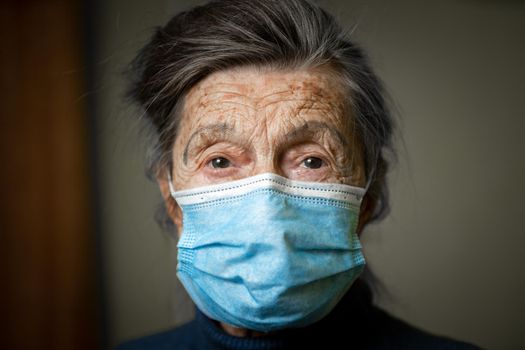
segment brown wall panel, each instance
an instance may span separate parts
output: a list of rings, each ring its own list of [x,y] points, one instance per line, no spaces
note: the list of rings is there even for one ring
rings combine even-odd
[[[83,70],[79,4],[74,1],[47,0],[43,1],[6,1],[0,5],[0,36],[3,48],[0,57],[0,152],[1,158],[0,185],[1,211],[0,243],[1,265],[0,312],[1,326],[0,349],[95,349],[99,344],[97,320],[98,316],[94,267],[92,220],[89,186],[85,102],[81,97],[83,93]]]

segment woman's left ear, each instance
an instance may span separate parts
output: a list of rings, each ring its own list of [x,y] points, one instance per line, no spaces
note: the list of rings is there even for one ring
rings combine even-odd
[[[371,219],[375,210],[376,205],[376,201],[367,193],[364,197],[361,203],[360,213],[356,232],[359,236],[361,234],[364,227]]]

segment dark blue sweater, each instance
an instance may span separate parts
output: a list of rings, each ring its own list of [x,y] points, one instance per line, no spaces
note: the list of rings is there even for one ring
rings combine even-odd
[[[196,308],[196,319],[176,329],[122,343],[116,350],[194,350],[201,349],[243,350],[312,349],[348,349],[371,350],[387,349],[392,350],[422,350],[475,350],[480,348],[469,344],[430,334],[407,324],[373,305],[371,291],[365,283],[358,280],[330,314],[320,321],[308,327],[284,330],[267,336],[251,338],[231,336],[222,330],[216,321],[210,319]]]

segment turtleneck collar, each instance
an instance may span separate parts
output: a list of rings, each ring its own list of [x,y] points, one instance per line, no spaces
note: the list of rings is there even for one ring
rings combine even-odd
[[[365,325],[367,318],[368,310],[372,305],[372,293],[366,282],[358,279],[330,313],[323,319],[307,327],[288,329],[260,337],[238,337],[230,335],[222,329],[217,321],[210,319],[196,307],[196,320],[206,337],[213,343],[224,349],[241,350],[272,350],[298,348],[305,348],[313,343],[317,343],[322,339],[329,339],[333,340],[339,337],[348,337],[348,334],[342,334],[341,330],[356,332]]]

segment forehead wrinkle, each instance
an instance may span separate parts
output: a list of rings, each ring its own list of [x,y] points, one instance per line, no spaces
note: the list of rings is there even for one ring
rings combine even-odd
[[[209,120],[215,120],[217,124],[223,123],[230,120],[235,120],[244,115],[250,115],[250,106],[237,101],[224,101],[220,103],[213,103],[213,101],[204,102],[194,101],[193,104],[188,105],[184,112],[185,118],[191,123],[192,119],[196,125],[202,124],[203,120],[205,123]]]
[[[276,95],[287,93],[293,96],[305,96],[302,98],[311,99],[317,98],[323,100],[338,99],[341,95],[341,91],[336,92],[331,89],[322,82],[319,83],[317,82],[304,81],[300,84],[289,84],[287,88],[283,90],[276,91],[259,97],[261,102],[265,99],[272,97]],[[336,87],[333,87],[337,90],[340,90]]]
[[[219,95],[218,99],[225,96],[225,95],[229,96],[233,96],[245,98],[249,98],[248,95],[236,91],[232,91],[218,90],[219,91],[214,91],[209,93],[205,93],[204,96],[199,99],[201,100],[204,98],[208,98],[213,101],[216,99],[210,98]]]
[[[207,119],[214,119],[221,122],[231,120],[234,113],[235,115],[233,122],[240,118],[251,117],[256,117],[255,112],[262,108],[272,107],[261,116],[268,124],[270,115],[278,121],[291,121],[293,125],[293,119],[304,119],[305,115],[313,116],[321,114],[329,118],[331,122],[338,126],[339,122],[346,124],[342,117],[341,89],[330,84],[330,80],[322,79],[321,81],[308,78],[302,80],[298,83],[292,79],[287,79],[285,74],[284,79],[274,77],[267,82],[274,90],[258,97],[256,93],[268,92],[264,84],[257,80],[247,82],[246,79],[236,80],[242,82],[238,83],[231,81],[221,82],[219,76],[194,90],[192,98],[194,107],[193,111]],[[346,139],[337,134],[337,140],[344,144]],[[225,76],[228,81],[233,77]],[[192,135],[190,142],[197,136]],[[185,154],[187,159],[187,145]],[[207,112],[213,115],[206,116]],[[248,118],[254,120],[259,118]],[[227,133],[222,129],[223,134]]]
[[[319,92],[318,89],[304,87],[300,88],[290,88],[271,92],[261,96],[250,93],[243,93],[238,91],[226,90],[216,90],[216,86],[203,88],[204,94],[196,101],[201,105],[219,101],[222,103],[233,102],[236,98],[243,99],[250,101],[250,104],[247,103],[242,105],[252,107],[253,104],[256,109],[275,103],[292,101],[309,100],[316,101],[320,103],[335,104],[337,103],[323,102],[323,100],[336,100],[336,97],[328,97],[322,92],[324,91]],[[301,92],[305,92],[306,97],[292,97],[296,95],[301,96]],[[288,98],[279,97],[286,94],[292,95]],[[220,83],[215,83],[215,85],[230,85],[232,84]],[[213,90],[210,92],[206,92],[209,90]],[[268,99],[271,101],[264,101]]]
[[[324,99],[325,95],[322,90],[311,88],[297,88],[289,87],[289,88],[271,92],[261,96],[251,93],[252,92],[259,92],[250,87],[251,91],[245,93],[237,91],[225,90],[219,90],[215,91],[215,87],[210,87],[205,90],[212,90],[212,92],[205,92],[203,97],[218,95],[230,95],[237,96],[252,100],[256,100],[260,101],[274,96],[284,94],[288,94],[295,95],[302,92],[307,93],[313,97],[316,97]],[[245,89],[239,89],[240,90],[247,90]]]
[[[231,84],[219,83],[214,83],[214,85],[209,87],[201,88],[200,91],[196,92],[194,98],[197,100],[194,102],[200,106],[205,106],[211,103],[221,103],[232,102],[240,100],[245,100],[249,101],[254,99],[248,95],[250,94],[241,92],[242,88],[236,89],[218,89],[218,85],[229,85]],[[244,103],[244,105],[249,106],[249,103]]]
[[[216,80],[207,83],[203,86],[199,86],[192,92],[190,92],[190,95],[199,94],[206,96],[212,95],[223,92],[234,94],[244,95],[240,91],[247,89],[243,87],[247,85],[243,83],[225,82],[221,82]]]
[[[251,115],[250,109],[252,109],[251,106],[240,102],[230,101],[224,101],[219,104],[211,103],[207,105],[201,105],[193,112],[194,118],[199,119],[203,118],[208,119],[213,118],[211,119],[229,118],[241,116],[244,114]]]
[[[293,106],[299,110],[310,109],[314,108],[313,106],[317,105],[326,106],[326,109],[331,109],[335,107],[339,109],[338,104],[333,103],[312,98],[288,98],[286,99],[281,99],[273,101],[269,101],[265,104],[258,105],[256,109],[264,108],[283,102],[302,102],[302,105],[295,105]],[[319,107],[315,107],[317,109],[324,109]],[[308,105],[310,107],[305,107]]]
[[[269,93],[265,95],[257,97],[258,101],[259,99],[258,103],[263,100],[273,96],[288,93],[293,93],[293,90],[287,89],[283,90],[277,91],[270,93]]]
[[[265,115],[271,119],[275,120],[276,123],[281,119],[288,122],[292,125],[297,125],[297,121],[304,120],[310,123],[311,127],[322,125],[325,128],[329,127],[327,120],[334,124],[333,129],[338,131],[345,122],[343,119],[343,114],[339,114],[340,110],[335,110],[330,106],[312,106],[307,103],[303,103],[297,107],[287,111],[281,111],[278,107]],[[340,134],[338,138],[342,144],[345,144],[345,138]],[[285,114],[289,117],[287,118],[278,118]]]

